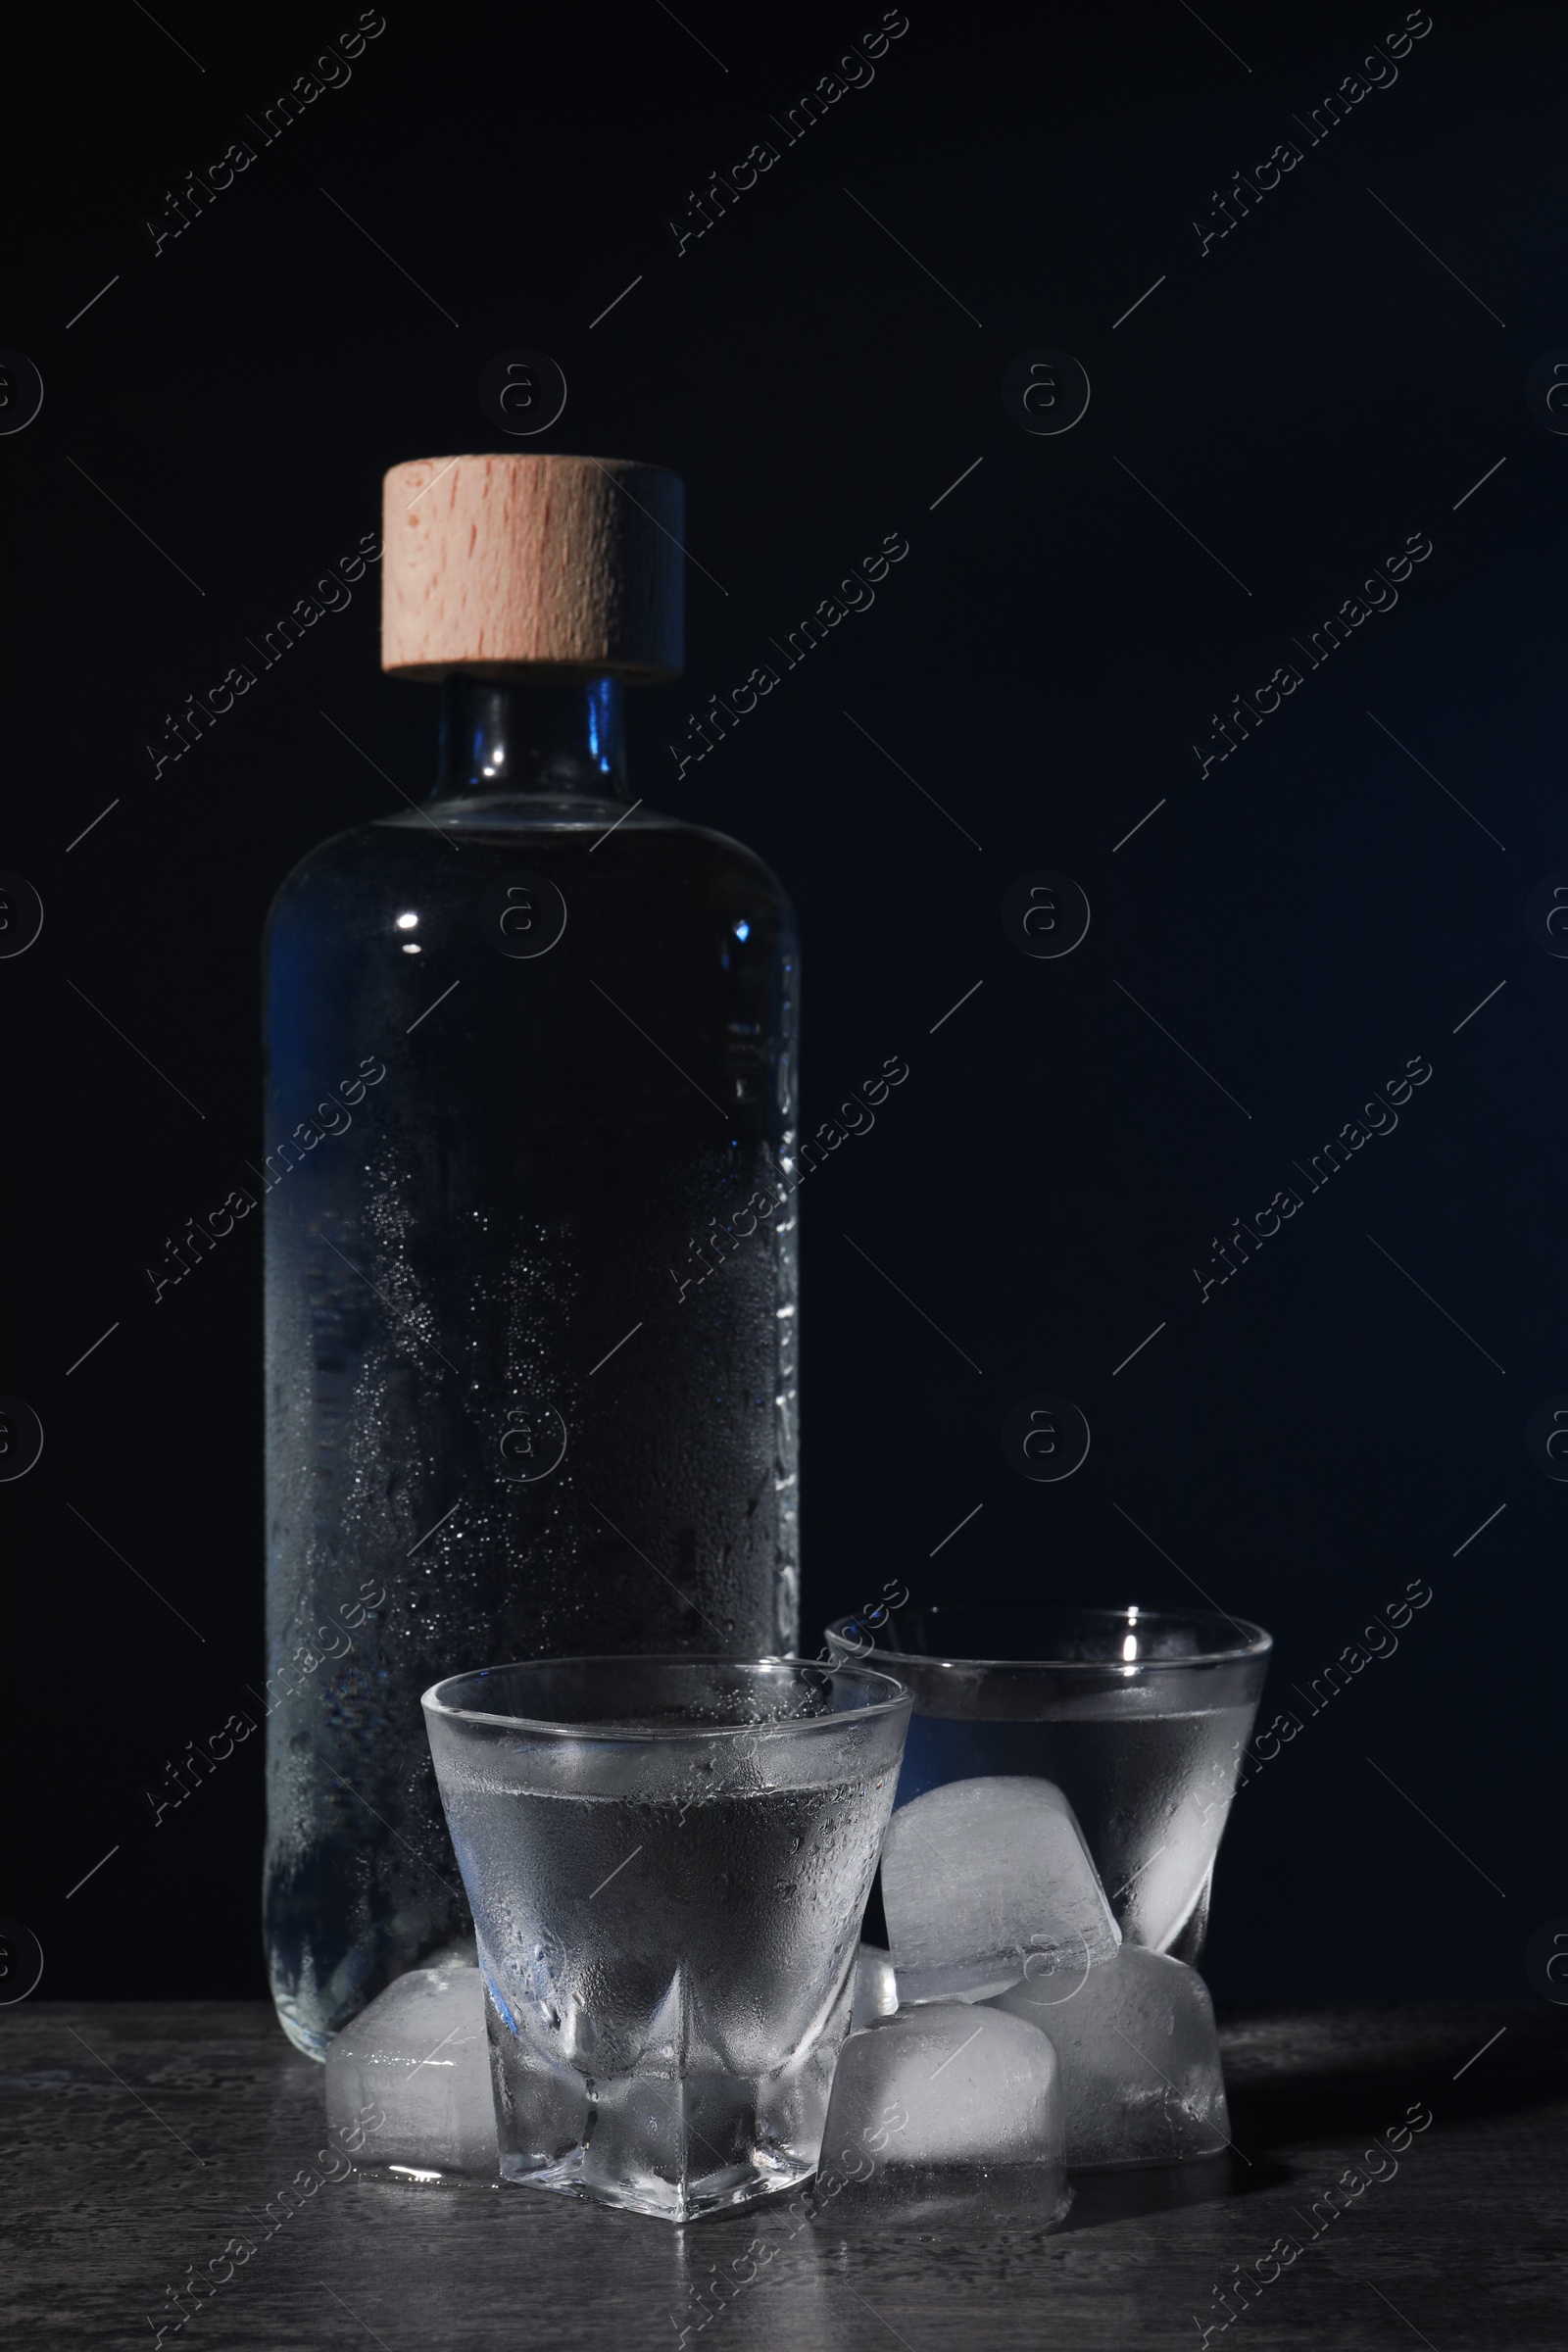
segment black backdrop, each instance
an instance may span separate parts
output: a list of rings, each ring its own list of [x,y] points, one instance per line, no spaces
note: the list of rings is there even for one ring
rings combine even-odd
[[[253,124],[356,15],[166,5],[35,22],[15,71],[4,341],[42,370],[42,413],[0,447],[13,594],[3,864],[42,895],[42,935],[4,964],[10,1196],[0,1386],[42,1417],[39,1464],[4,1489],[13,1830],[0,1908],[42,1937],[46,1993],[259,1992],[260,1740],[155,1829],[146,1791],[261,1679],[260,1270],[253,1223],[156,1306],[145,1268],[238,1179],[259,1131],[258,936],[271,890],[312,843],[427,788],[433,698],[378,675],[374,574],[179,761],[153,772],[165,722],[378,521],[380,472],[401,458],[498,446],[475,387],[496,353],[530,346],[565,369],[566,412],[534,446],[657,459],[689,482],[688,681],[634,702],[635,790],[754,844],[793,890],[805,934],[808,1121],[895,1053],[911,1078],[807,1196],[804,1239],[806,1632],[901,1578],[924,1595],[1016,1592],[1220,1604],[1276,1633],[1269,1698],[1302,1724],[1240,1795],[1222,1858],[1208,1974],[1221,1996],[1523,1992],[1528,1939],[1568,1905],[1548,1821],[1563,1785],[1558,1599],[1564,1496],[1525,1445],[1531,1413],[1568,1388],[1562,1218],[1564,962],[1525,903],[1568,858],[1559,706],[1568,447],[1526,403],[1527,370],[1567,341],[1562,20],[1548,7],[1445,8],[1407,44],[1397,6],[925,10],[788,145],[787,112],[883,21],[878,8],[566,12],[388,1],[384,28],[268,144]],[[712,756],[678,778],[668,746],[891,531],[909,554]],[[1004,1415],[1037,1391],[1073,1399],[1094,1435],[1074,1477],[1032,1484],[1004,1458]],[[1082,886],[1093,920],[1070,956],[1024,956],[1000,919],[1010,886],[1046,868]],[[1026,432],[1003,404],[1004,371],[1046,346],[1081,363],[1092,398],[1070,432]],[[1313,1192],[1305,1167],[1414,1056],[1433,1073]],[[1314,1714],[1312,1684],[1413,1581],[1432,1598]],[[677,251],[699,190],[763,139],[779,160]],[[1204,1296],[1219,1245],[1287,1187],[1302,1204]],[[1204,770],[1219,717],[1286,665],[1301,680]],[[172,198],[243,138],[256,158],[180,229]],[[1432,551],[1387,589],[1361,586],[1414,537]],[[1362,593],[1332,654],[1312,633]]]

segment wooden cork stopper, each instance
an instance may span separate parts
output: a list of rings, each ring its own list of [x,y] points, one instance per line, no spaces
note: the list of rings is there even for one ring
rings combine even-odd
[[[383,478],[382,667],[416,678],[439,678],[452,668],[496,677],[556,671],[610,671],[634,684],[678,676],[683,664],[683,483],[667,470],[629,461],[516,453],[418,460],[395,466]]]

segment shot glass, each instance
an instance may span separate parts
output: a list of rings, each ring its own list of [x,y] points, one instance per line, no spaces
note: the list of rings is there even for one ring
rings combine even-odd
[[[837,2052],[850,2021],[859,1925],[892,1805],[911,1702],[897,1681],[861,1666],[689,1657],[536,1660],[457,1676],[435,1685],[422,1699],[440,1793],[478,1935],[503,2178],[679,2222],[745,2204],[800,2183],[815,2171]]]
[[[872,1655],[910,1690],[914,1708],[897,1795],[902,1805],[950,1781],[1017,1774],[1047,1779],[1060,1787],[1076,1814],[1124,1938],[1196,1966],[1205,1938],[1214,1862],[1262,1688],[1272,1638],[1253,1624],[1207,1612],[1001,1602],[904,1609],[873,1632],[863,1619],[844,1618],[827,1627],[828,1649],[837,1662]]]

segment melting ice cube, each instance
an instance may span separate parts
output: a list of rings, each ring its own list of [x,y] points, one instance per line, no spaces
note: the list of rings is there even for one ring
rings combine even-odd
[[[900,2005],[891,1954],[881,1947],[860,1943],[858,1954],[853,2001],[852,2030],[860,2030],[880,2017],[892,2015]]]
[[[1067,2208],[1058,2064],[1049,2039],[1034,2027],[998,2009],[956,2000],[908,2006],[849,2036],[840,2054],[823,2139],[814,2219],[822,2224],[893,2223],[1047,2227]]]
[[[892,1815],[882,1855],[882,1888],[900,1998],[906,2003],[949,1998],[987,2000],[1022,1980],[1062,1971],[1078,1975],[1110,1957],[1121,1937],[1071,1806],[1059,1788],[1044,1779],[1010,1776],[966,1779],[931,1789]]]
[[[409,2176],[495,2178],[499,2167],[481,1974],[475,1966],[415,1970],[396,1981],[335,2036],[326,2056],[327,2120],[360,2165]]]
[[[999,1997],[998,2012],[1026,2020],[1049,2035],[1060,2060],[1068,2164],[1078,2169],[1172,2162],[1223,2152],[1228,2144],[1229,2122],[1212,2007],[1206,1985],[1195,1970],[1166,1955],[1125,1943],[1113,1959],[1087,1972],[1081,1982],[1067,1975],[1020,1983]]]

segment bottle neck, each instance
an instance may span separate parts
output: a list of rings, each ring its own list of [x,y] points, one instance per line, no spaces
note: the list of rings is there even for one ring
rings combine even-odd
[[[618,676],[593,675],[566,683],[498,681],[454,671],[442,681],[437,783],[432,797],[438,800],[519,793],[619,800],[626,796],[622,684]]]

